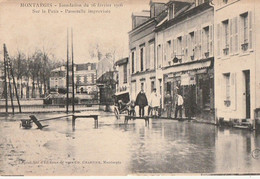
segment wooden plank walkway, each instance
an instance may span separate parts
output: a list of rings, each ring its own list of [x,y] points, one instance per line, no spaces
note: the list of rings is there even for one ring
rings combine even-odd
[[[95,128],[98,128],[98,115],[72,115],[72,122],[73,132],[75,129],[75,123],[77,118],[93,118],[94,120],[94,124]]]

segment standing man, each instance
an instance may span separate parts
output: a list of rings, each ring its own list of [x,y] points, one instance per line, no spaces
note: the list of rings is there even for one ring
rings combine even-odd
[[[180,114],[180,118],[182,118],[182,111],[183,101],[183,97],[179,94],[177,93],[176,97],[176,101],[175,106],[176,106],[175,111],[175,120],[177,118],[178,112],[178,110]]]
[[[144,116],[144,107],[148,105],[147,97],[146,96],[144,92],[143,85],[142,83],[141,86],[141,90],[138,94],[136,100],[136,105],[140,106],[139,107],[139,116],[142,117]]]
[[[164,100],[165,102],[166,111],[167,115],[167,118],[171,118],[172,104],[172,99],[171,95],[169,91],[168,90]]]
[[[151,116],[158,116],[158,111],[160,104],[160,96],[157,94],[156,89],[157,88],[154,88],[152,93],[151,96],[150,104],[151,108]]]

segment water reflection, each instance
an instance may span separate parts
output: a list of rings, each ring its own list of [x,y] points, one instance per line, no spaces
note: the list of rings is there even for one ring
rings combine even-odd
[[[87,175],[95,174],[102,175],[117,174],[122,175],[134,173],[239,173],[252,173],[260,171],[260,159],[254,159],[252,156],[252,151],[260,147],[260,139],[259,134],[250,131],[234,129],[220,128],[211,125],[165,120],[151,119],[148,127],[143,120],[129,120],[128,125],[124,124],[124,119],[117,120],[113,115],[103,115],[103,113],[99,113],[98,127],[92,119],[77,118],[76,123],[76,129],[72,127],[72,121],[71,117],[58,120],[48,121],[44,121],[44,125],[50,125],[42,130],[38,130],[34,127],[29,130],[23,130],[19,128],[19,119],[22,117],[12,116],[10,122],[9,117],[0,121],[0,135],[2,136],[0,140],[0,148],[2,152],[0,155],[0,163],[4,165],[0,172],[2,174],[18,174],[71,175]],[[51,161],[60,163],[51,165],[43,164],[31,165],[29,161]],[[50,115],[38,115],[39,119],[56,116]],[[109,161],[121,163],[119,164],[107,164]],[[26,165],[22,162],[28,162]],[[37,170],[40,166],[41,170]]]

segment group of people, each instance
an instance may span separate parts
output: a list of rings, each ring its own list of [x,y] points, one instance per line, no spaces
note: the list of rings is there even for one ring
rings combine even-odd
[[[135,116],[135,106],[138,106],[139,108],[139,116],[142,117],[144,116],[145,112],[145,107],[148,106],[148,115],[151,116],[159,116],[160,114],[159,110],[160,108],[161,101],[161,97],[156,91],[156,89],[153,89],[153,91],[150,97],[149,103],[143,88],[144,87],[141,87],[141,91],[138,94],[135,101],[133,100],[130,101],[127,105],[127,106],[129,109],[129,115],[134,116]],[[167,114],[167,117],[171,118],[171,113],[172,109],[175,105],[175,117],[176,119],[178,115],[178,112],[181,119],[182,117],[182,111],[183,103],[184,101],[182,96],[178,93],[176,93],[175,100],[175,104],[173,107],[172,100],[173,101],[171,96],[169,92],[168,92],[165,98],[165,106]]]

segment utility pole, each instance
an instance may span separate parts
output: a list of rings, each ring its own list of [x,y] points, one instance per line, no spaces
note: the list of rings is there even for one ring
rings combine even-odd
[[[74,99],[75,98],[74,91],[74,61],[73,46],[73,30],[71,27],[71,47],[72,61],[72,108],[73,114],[75,112]]]
[[[66,113],[70,112],[69,111],[69,30],[67,27],[67,69],[66,82],[67,92],[66,107]]]
[[[11,100],[12,112],[14,115],[14,109],[13,100],[12,91],[10,79],[10,71],[9,73],[10,69],[10,62],[8,59],[7,64],[8,65],[7,68],[8,80],[9,86],[10,98]]]
[[[4,54],[4,71],[5,85],[4,92],[5,90],[5,103],[6,113],[8,113],[8,94],[7,89],[8,91],[7,86],[7,69],[6,54],[6,49],[5,44],[3,44]]]
[[[10,61],[10,70],[13,81],[13,83],[15,91],[16,96],[19,109],[19,113],[21,113],[21,107],[18,94],[15,80],[12,67],[12,63]]]

